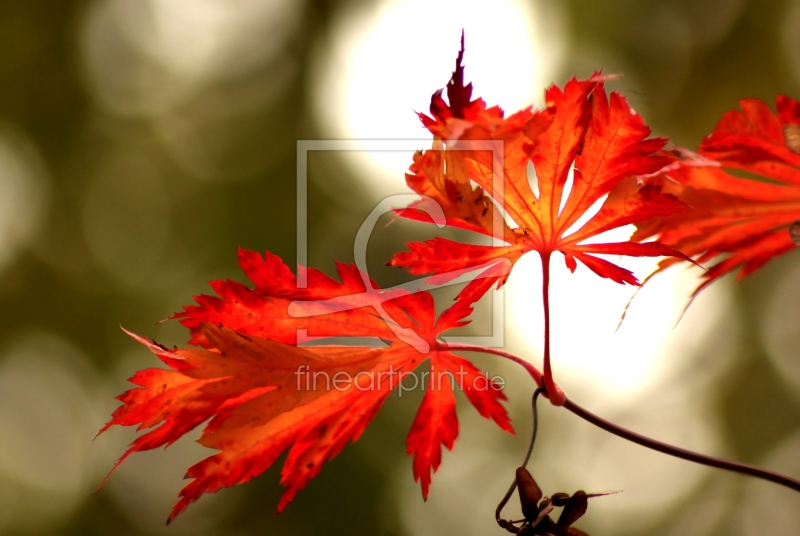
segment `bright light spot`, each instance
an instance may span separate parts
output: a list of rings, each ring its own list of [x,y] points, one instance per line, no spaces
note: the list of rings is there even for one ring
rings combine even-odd
[[[794,395],[800,398],[800,361],[798,357],[798,348],[800,348],[800,332],[796,316],[798,303],[800,303],[800,267],[795,266],[781,277],[770,298],[766,314],[762,316],[761,335],[762,341],[772,362],[780,372],[778,376],[790,386]]]
[[[556,380],[569,392],[581,393],[582,402],[593,395],[623,404],[684,368],[695,357],[694,347],[718,321],[726,307],[726,296],[719,285],[708,289],[693,303],[680,323],[674,327],[698,282],[696,270],[684,271],[674,268],[656,276],[638,292],[619,331],[615,332],[623,310],[636,289],[601,278],[579,263],[574,275],[564,267],[562,255],[555,255],[551,261],[551,354]],[[541,357],[543,349],[543,318],[541,292],[541,263],[537,253],[529,253],[515,265],[506,290],[508,307],[506,319],[511,327],[511,346],[520,346],[527,355],[533,348]],[[612,257],[607,259],[631,270],[641,279],[654,269],[656,260]],[[603,242],[625,240],[631,229],[621,229],[604,235]]]
[[[424,504],[420,494],[419,484],[412,480],[410,463],[400,464],[392,482],[403,526],[403,532],[416,536],[447,534],[457,534],[461,536],[478,536],[500,533],[492,514],[513,479],[515,468],[519,462],[505,451],[500,456],[497,451],[468,445],[461,440],[457,443],[459,452],[453,455],[446,453],[444,457],[443,470],[434,475],[429,498]],[[507,512],[518,511],[518,499],[514,495]],[[500,436],[500,431],[490,430]],[[481,425],[473,422],[469,425]]]
[[[560,20],[551,13],[545,13],[532,3],[518,0],[499,0],[489,5],[478,0],[427,2],[422,0],[385,1],[350,13],[334,24],[331,41],[322,43],[328,50],[321,51],[311,84],[316,111],[325,135],[332,138],[367,139],[420,139],[420,150],[429,147],[431,139],[414,112],[428,112],[431,94],[446,85],[453,70],[462,28],[466,37],[465,67],[467,80],[473,82],[473,96],[483,97],[489,105],[500,105],[508,114],[540,100],[560,60],[563,43]],[[404,174],[411,161],[411,153],[407,152],[352,154],[346,156],[354,169],[378,193],[385,194],[405,191]]]
[[[150,18],[132,29],[136,34],[136,44],[176,71],[194,78],[209,78],[240,73],[259,66],[267,59],[273,56],[294,28],[297,21],[302,3],[283,0],[240,0],[233,2],[229,0],[150,0],[144,3],[149,4]]]
[[[99,422],[91,396],[93,374],[83,355],[64,341],[46,333],[34,333],[11,345],[0,361],[0,486],[0,491],[13,490],[12,509],[5,513],[6,498],[0,492],[0,525],[18,523],[28,530],[39,529],[63,521],[91,490],[92,481],[96,475],[89,442]]]
[[[114,473],[106,486],[107,492],[119,507],[119,511],[134,524],[150,533],[172,534],[174,530],[181,534],[203,534],[216,532],[221,519],[230,512],[241,492],[235,488],[202,497],[200,504],[192,506],[168,527],[164,523],[171,507],[176,501],[180,490],[186,483],[184,476],[188,468],[206,457],[213,455],[215,451],[203,447],[188,438],[183,438],[167,448],[135,453],[124,462]],[[124,443],[120,441],[118,455],[123,453]],[[133,433],[126,433],[127,438],[132,441]]]
[[[277,156],[264,149],[263,133],[275,127],[271,110],[295,80],[299,70],[297,48],[287,43],[297,31],[305,3],[299,0],[100,0],[91,3],[81,29],[82,61],[86,85],[102,108],[115,114],[145,118],[166,150],[188,174],[200,180],[225,181],[250,177],[269,166]]]
[[[208,84],[223,79],[247,75],[274,58],[297,24],[302,3],[283,0],[241,0],[234,2],[219,0],[108,0],[94,5],[88,13],[83,34],[83,54],[88,82],[101,102],[114,111],[125,113],[160,114],[183,102],[196,92],[207,89]]]
[[[21,247],[29,243],[41,227],[49,199],[49,182],[43,161],[31,143],[19,133],[0,127],[0,268],[12,261]]]
[[[103,490],[119,507],[119,511],[133,523],[149,534],[172,534],[174,530],[179,534],[204,534],[216,531],[220,520],[230,512],[241,492],[237,487],[226,489],[222,492],[204,496],[197,505],[192,506],[168,527],[164,523],[171,505],[176,502],[179,490],[186,484],[184,476],[188,467],[215,453],[212,449],[206,448],[192,440],[200,435],[201,427],[167,447],[132,454],[114,473]],[[110,375],[112,382],[111,390],[117,392],[131,388],[131,384],[118,385],[120,378],[129,378],[137,371],[153,366],[155,356],[143,349],[137,349],[123,356],[118,362],[115,372]],[[135,437],[144,434],[131,427],[114,426],[98,438],[94,443],[115,451],[117,457],[122,454]]]

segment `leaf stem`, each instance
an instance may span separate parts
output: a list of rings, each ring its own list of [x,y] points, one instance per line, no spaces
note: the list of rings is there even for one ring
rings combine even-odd
[[[675,457],[714,468],[721,469],[771,482],[791,489],[800,492],[800,480],[786,475],[751,465],[706,455],[695,452],[660,441],[640,434],[605,419],[592,413],[565,396],[563,407],[577,416],[598,427],[610,433],[644,447]],[[470,351],[501,356],[521,365],[525,368],[540,388],[546,378],[530,363],[518,356],[501,350],[465,344],[449,344],[448,349],[453,350]]]
[[[544,385],[547,391],[547,396],[552,404],[558,406],[563,405],[566,400],[566,395],[554,381],[552,372],[550,354],[550,318],[549,295],[550,267],[550,253],[541,253],[542,271],[542,295],[544,314],[544,352],[543,361]]]
[[[524,368],[534,380],[538,386],[542,387],[543,379],[542,374],[533,364],[522,358],[516,355],[499,349],[479,346],[468,344],[447,343],[447,349],[453,351],[468,351],[496,355],[502,357],[518,364]]]

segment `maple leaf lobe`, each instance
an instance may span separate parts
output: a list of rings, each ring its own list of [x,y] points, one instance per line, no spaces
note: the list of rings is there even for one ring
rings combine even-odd
[[[471,102],[472,88],[472,83],[464,85],[464,75],[463,58],[465,49],[464,42],[464,32],[462,29],[461,40],[461,46],[456,61],[456,67],[450,80],[447,85],[447,93],[451,112],[455,118],[464,118],[464,112]]]
[[[136,387],[118,397],[122,404],[100,432],[115,424],[151,430],[136,438],[114,467],[134,452],[166,446],[206,422],[198,443],[217,452],[190,467],[185,476],[191,480],[182,490],[169,518],[173,519],[202,495],[256,478],[286,453],[280,481],[286,489],[276,509],[281,512],[304,486],[349,443],[357,440],[404,375],[430,357],[432,368],[448,372],[459,378],[456,382],[480,415],[495,422],[501,429],[513,433],[500,388],[488,381],[485,388],[474,388],[473,380],[481,373],[466,360],[450,353],[439,335],[450,329],[465,325],[478,295],[463,298],[437,317],[432,296],[426,292],[410,293],[401,289],[386,289],[380,306],[390,319],[378,315],[365,285],[366,276],[353,265],[337,264],[340,282],[314,269],[307,269],[307,287],[297,289],[295,276],[280,258],[267,252],[263,255],[239,249],[239,263],[253,284],[253,288],[228,280],[211,282],[217,296],[196,296],[197,305],[187,307],[174,317],[190,330],[195,347],[170,350],[145,338],[131,334],[169,368],[138,371],[131,380]],[[432,476],[441,463],[441,447],[452,449],[458,433],[455,396],[448,379],[429,390],[408,437],[409,453],[414,455],[413,471],[426,496]],[[386,348],[298,346],[297,329],[328,336],[369,336],[387,341]],[[431,343],[428,352],[420,353],[388,326],[389,321]],[[300,304],[313,314],[303,318],[290,315],[291,304]],[[334,384],[339,373],[354,380],[339,388]],[[325,306],[336,299],[348,306],[342,310]]]

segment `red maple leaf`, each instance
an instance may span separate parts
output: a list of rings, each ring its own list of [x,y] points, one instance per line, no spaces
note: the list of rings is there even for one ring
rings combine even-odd
[[[658,242],[586,243],[603,232],[660,215],[668,215],[684,209],[681,203],[653,186],[640,186],[635,176],[657,172],[670,163],[672,158],[660,151],[666,140],[648,137],[651,131],[618,93],[607,96],[599,73],[587,81],[570,80],[563,89],[553,85],[546,92],[546,109],[535,111],[529,107],[506,118],[499,107],[487,108],[482,99],[471,100],[471,85],[463,86],[462,46],[451,81],[447,87],[450,104],[445,103],[439,90],[433,95],[430,109],[433,117],[420,114],[423,123],[435,137],[432,150],[417,153],[406,179],[410,189],[439,203],[448,225],[483,233],[505,244],[497,247],[459,243],[442,238],[407,244],[410,251],[396,254],[389,265],[407,268],[413,274],[435,274],[440,281],[449,273],[501,261],[479,276],[503,283],[514,263],[523,255],[534,250],[540,254],[543,265],[545,322],[544,378],[552,403],[563,404],[565,396],[552,380],[549,349],[549,259],[554,252],[561,251],[570,270],[574,271],[578,261],[600,276],[622,283],[638,285],[638,281],[631,272],[603,259],[601,255],[672,256],[681,254]],[[419,209],[421,202],[397,211],[402,217],[429,222],[432,218]],[[606,195],[597,213],[578,226],[579,219]],[[538,195],[534,194],[528,175],[529,162],[535,170]],[[502,208],[515,225],[508,225],[496,205]],[[572,178],[572,186],[566,194],[568,179]]]
[[[268,469],[283,452],[289,451],[281,472],[281,483],[287,488],[277,508],[280,512],[321,468],[322,464],[336,456],[348,442],[357,440],[393,389],[426,358],[431,360],[430,382],[407,439],[408,453],[413,456],[414,479],[421,481],[423,496],[427,498],[431,477],[441,462],[441,446],[452,449],[458,430],[452,382],[460,387],[480,414],[495,421],[501,429],[514,433],[502,401],[506,399],[499,386],[482,375],[470,362],[450,352],[440,335],[447,330],[465,325],[472,310],[469,296],[464,295],[437,319],[431,294],[389,290],[380,305],[390,322],[380,316],[362,275],[355,266],[337,265],[341,283],[309,268],[307,288],[297,289],[295,277],[278,257],[240,250],[240,264],[256,288],[231,281],[211,282],[219,297],[197,296],[197,303],[175,316],[192,331],[193,340],[203,348],[169,349],[134,335],[170,368],[141,370],[130,380],[138,386],[118,397],[123,402],[101,432],[113,425],[153,428],[136,439],[115,467],[132,453],[168,445],[208,420],[198,442],[219,452],[190,467],[186,476],[193,480],[184,487],[169,517],[170,521],[203,494],[248,481]],[[373,336],[390,343],[385,348],[298,346],[291,329],[306,329],[317,336]],[[293,299],[304,299],[296,309],[294,318],[290,312]]]
[[[794,224],[800,217],[800,119],[800,103],[785,96],[779,96],[776,103],[777,115],[762,100],[748,99],[740,102],[741,110],[727,112],[710,135],[704,139],[698,152],[701,159],[684,152],[684,159],[668,171],[646,179],[678,197],[691,208],[686,212],[639,223],[635,238],[642,239],[657,235],[660,242],[670,245],[701,263],[724,257],[705,272],[695,294],[720,277],[738,269],[737,280],[750,275],[772,259],[793,249],[800,238],[800,224]],[[679,259],[668,259],[660,262],[659,271],[675,263]],[[748,173],[748,177],[734,176],[741,172]]]

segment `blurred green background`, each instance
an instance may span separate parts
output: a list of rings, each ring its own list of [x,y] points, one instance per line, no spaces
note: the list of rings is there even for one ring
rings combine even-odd
[[[90,444],[135,369],[158,365],[154,357],[121,332],[120,325],[170,346],[188,339],[177,323],[155,324],[208,290],[208,280],[240,276],[235,248],[268,249],[295,265],[296,141],[370,135],[371,131],[343,126],[350,58],[365,54],[348,40],[379,21],[398,35],[393,50],[425,68],[428,58],[412,51],[429,49],[437,64],[435,83],[418,92],[413,72],[404,71],[378,50],[362,116],[387,119],[375,137],[393,137],[392,117],[423,109],[432,91],[446,84],[455,57],[458,21],[465,11],[477,22],[500,10],[493,30],[467,25],[467,75],[481,95],[480,69],[470,70],[470,43],[488,39],[498,46],[496,84],[512,85],[516,73],[538,72],[525,83],[540,85],[525,98],[539,103],[543,84],[598,70],[626,75],[611,87],[624,92],[657,133],[691,149],[740,98],[758,97],[772,104],[777,92],[800,98],[800,1],[692,0],[528,1],[443,3],[300,0],[0,0],[0,387],[0,534],[321,534],[364,535],[502,534],[491,515],[525,449],[531,385],[514,370],[482,357],[475,362],[505,376],[518,438],[506,437],[464,407],[461,438],[434,480],[431,499],[423,504],[404,451],[404,439],[421,394],[392,397],[363,438],[326,467],[280,517],[271,516],[280,494],[278,466],[247,484],[202,499],[167,529],[163,524],[187,466],[208,454],[191,441],[129,459],[100,493],[90,495],[134,433],[115,429]],[[569,391],[595,410],[660,438],[800,476],[800,266],[794,252],[739,285],[723,279],[708,299],[725,304],[703,337],[679,346],[683,366],[621,401]],[[790,491],[674,462],[610,438],[558,410],[546,407],[533,471],[546,491],[625,489],[622,495],[595,500],[578,527],[597,535],[785,535],[800,532],[800,500]],[[335,259],[351,262],[354,232],[372,208],[395,184],[383,188],[343,155],[321,153],[309,159],[308,226],[310,264],[332,273]],[[369,253],[375,276],[384,286],[403,280],[403,274],[379,268],[405,241],[432,236],[430,228],[398,222],[376,234]],[[507,28],[538,28],[536,53],[503,43]],[[507,344],[535,360],[537,356],[511,333]],[[413,13],[410,19],[386,17],[386,13]],[[390,173],[402,184],[403,165]]]

